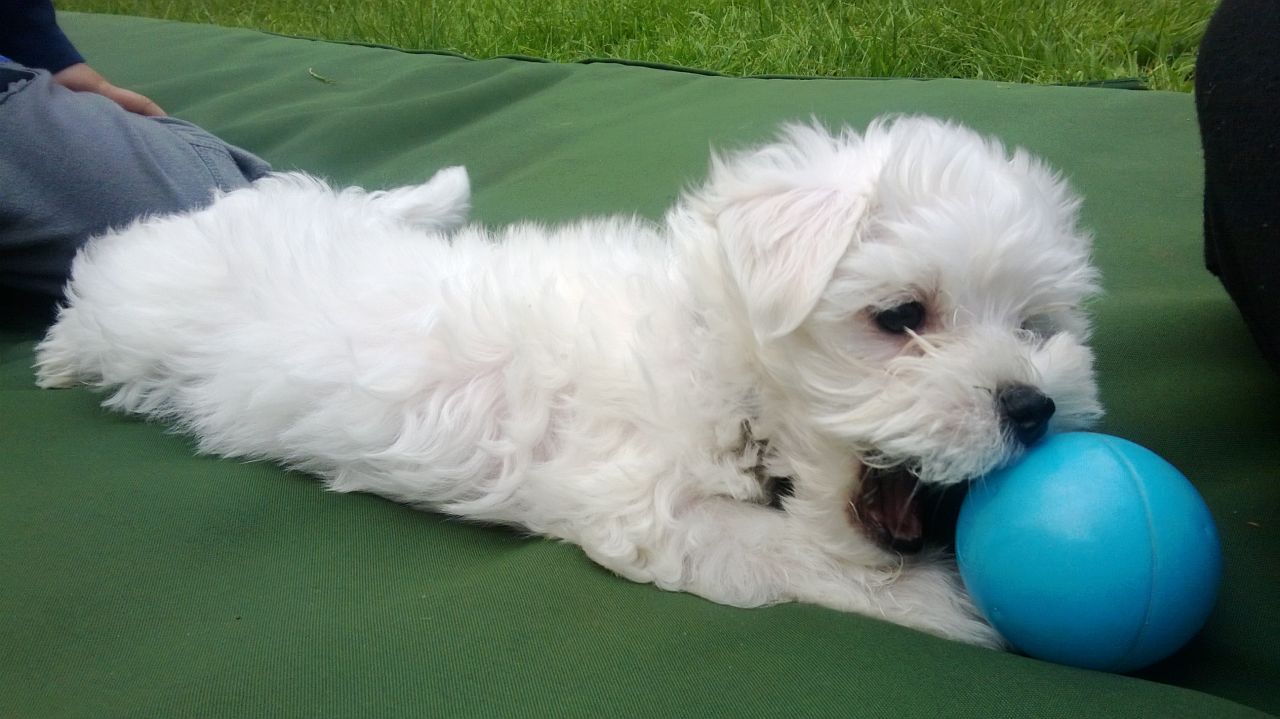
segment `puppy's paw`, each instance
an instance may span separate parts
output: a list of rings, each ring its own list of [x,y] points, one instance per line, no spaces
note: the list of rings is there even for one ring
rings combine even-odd
[[[884,609],[890,620],[948,639],[997,650],[1008,649],[1008,644],[980,614],[953,568],[935,556],[905,567],[896,580],[886,587]]]
[[[990,649],[999,650],[1008,650],[1009,646],[1007,642],[990,624],[975,613],[971,614],[967,613],[951,618],[934,633],[949,639]]]
[[[36,375],[36,385],[43,389],[61,389],[73,387],[80,383],[80,378],[72,357],[64,352],[60,352],[55,349],[46,349],[43,342],[37,353],[37,360],[35,365]]]

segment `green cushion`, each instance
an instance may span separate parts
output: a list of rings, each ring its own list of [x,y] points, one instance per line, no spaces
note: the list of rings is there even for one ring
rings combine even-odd
[[[192,441],[152,424],[103,412],[89,391],[39,391],[32,385],[32,329],[10,329],[0,336],[0,717],[614,716],[1231,716],[1280,711],[1280,486],[1276,379],[1262,365],[1227,297],[1200,263],[1200,160],[1191,97],[1178,94],[961,81],[738,79],[610,63],[567,65],[508,59],[480,61],[131,18],[64,14],[68,34],[103,74],[275,163],[373,187],[420,181],[445,164],[468,165],[475,189],[475,216],[488,223],[617,211],[655,216],[705,168],[708,148],[757,142],[782,119],[812,117],[860,125],[884,111],[946,115],[1035,150],[1063,169],[1084,194],[1108,293],[1094,305],[1107,431],[1144,443],[1184,469],[1209,501],[1221,530],[1227,567],[1219,605],[1202,635],[1176,657],[1135,677],[1087,672],[955,644],[871,619],[800,605],[743,611],[621,580],[592,564],[575,548],[418,512],[369,496],[326,493],[312,479],[267,465],[192,456]]]

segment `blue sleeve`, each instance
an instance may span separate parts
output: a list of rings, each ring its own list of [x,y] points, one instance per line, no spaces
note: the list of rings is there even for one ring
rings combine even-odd
[[[0,54],[29,67],[41,68],[56,72],[84,60],[57,25],[51,0],[0,0]]]

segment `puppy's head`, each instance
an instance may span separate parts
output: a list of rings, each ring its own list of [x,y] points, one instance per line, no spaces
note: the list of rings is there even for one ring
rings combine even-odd
[[[1082,303],[1096,291],[1098,275],[1089,260],[1090,238],[1077,227],[1079,201],[1062,179],[1021,149],[1013,151],[968,129],[929,118],[903,118],[875,122],[861,135],[847,129],[834,135],[818,125],[790,125],[773,144],[714,162],[710,179],[688,204],[713,231],[729,311],[763,384],[762,421],[795,468],[795,507],[831,515],[833,508],[884,542],[911,545],[918,533],[914,483],[948,485],[976,477],[1008,461],[1046,433],[1085,426],[1100,416]]]

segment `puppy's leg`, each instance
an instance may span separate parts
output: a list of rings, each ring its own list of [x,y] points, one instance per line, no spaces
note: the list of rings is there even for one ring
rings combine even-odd
[[[470,207],[470,188],[468,174],[464,167],[456,166],[440,170],[426,183],[389,190],[370,193],[370,198],[378,208],[410,226],[430,232],[447,232],[455,229],[467,221]]]
[[[682,540],[671,547],[684,554],[679,585],[667,587],[688,591],[721,603],[751,607],[786,601],[799,601],[880,618],[946,638],[987,647],[1000,647],[1004,644],[992,627],[980,618],[954,571],[941,557],[925,557],[890,569],[869,560],[865,565],[827,551],[792,516],[758,505],[717,498],[704,501],[683,517]]]
[[[43,389],[68,388],[76,385],[82,380],[80,340],[76,335],[80,330],[76,326],[78,318],[70,317],[76,313],[63,309],[61,318],[68,321],[60,321],[54,325],[37,347],[36,356],[36,384]]]
[[[183,289],[197,284],[197,277],[174,269],[182,265],[173,258],[184,257],[216,274],[215,262],[182,232],[185,221],[180,215],[166,218],[150,218],[93,240],[76,256],[64,306],[59,309],[57,320],[36,348],[36,384],[43,388],[65,388],[79,384],[102,385],[162,381],[164,359],[196,339],[184,331],[199,322],[200,317],[184,313]]]
[[[336,291],[335,281],[346,279],[350,258],[343,250],[359,238],[385,242],[386,224],[407,225],[437,233],[465,222],[469,204],[469,180],[464,167],[442,169],[425,184],[372,194],[353,189],[335,192],[317,180],[298,174],[271,174],[248,188],[229,193],[199,212],[147,218],[91,241],[75,259],[66,305],[37,351],[37,383],[42,387],[66,387],[81,383],[106,386],[129,385],[110,400],[111,406],[135,412],[152,405],[134,399],[170,397],[151,391],[204,384],[208,378],[176,376],[178,364],[199,373],[214,365],[200,365],[211,356],[229,357],[226,348],[210,346],[211,338],[240,337],[243,347],[261,347],[305,322],[301,318],[330,316],[316,304]],[[307,307],[306,314],[288,315],[293,304]],[[262,332],[265,322],[280,322],[273,330]],[[338,345],[350,340],[327,333]],[[254,332],[261,332],[260,341],[246,341]],[[307,257],[305,267],[298,267],[297,257]],[[198,362],[196,347],[207,348]],[[315,287],[333,288],[316,296]],[[307,352],[289,345],[288,352]]]

